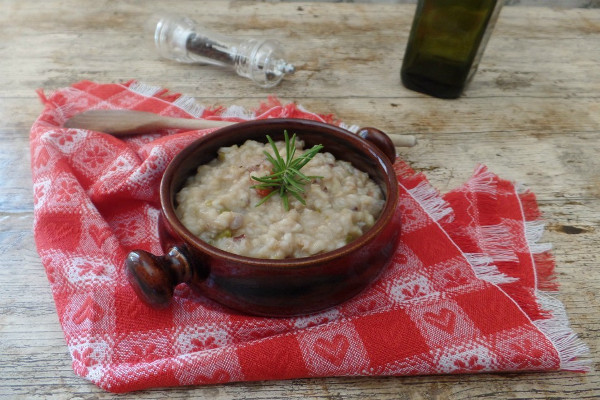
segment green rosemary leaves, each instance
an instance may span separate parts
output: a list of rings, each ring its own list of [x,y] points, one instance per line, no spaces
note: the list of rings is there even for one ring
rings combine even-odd
[[[294,158],[296,150],[296,133],[289,138],[287,131],[284,131],[285,149],[285,160],[280,154],[272,138],[268,135],[266,136],[274,152],[274,157],[266,151],[264,153],[268,161],[273,165],[271,174],[266,176],[260,177],[251,176],[251,178],[260,183],[252,186],[260,194],[266,194],[256,206],[258,206],[264,203],[277,193],[281,197],[285,210],[289,212],[289,199],[288,195],[291,195],[303,204],[307,204],[301,195],[305,192],[304,185],[314,179],[322,178],[318,176],[306,176],[300,170],[324,147],[321,145],[316,145],[297,158]]]

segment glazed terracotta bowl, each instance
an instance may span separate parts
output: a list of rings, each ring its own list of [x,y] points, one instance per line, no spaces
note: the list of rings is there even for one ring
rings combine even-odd
[[[371,283],[391,260],[400,230],[400,219],[397,211],[398,193],[397,182],[392,165],[395,154],[394,146],[386,135],[374,128],[363,128],[357,135],[338,127],[309,120],[287,119],[269,119],[245,122],[222,128],[194,142],[178,154],[168,166],[161,181],[160,196],[162,209],[161,224],[162,244],[166,255],[158,256],[139,250],[129,253],[125,263],[128,279],[140,298],[155,307],[164,307],[170,303],[176,284],[185,283],[203,295],[231,308],[245,313],[267,316],[286,316],[306,314],[329,308],[353,297]],[[339,249],[304,258],[276,259],[260,259],[238,255],[221,250],[199,239],[183,225],[175,214],[176,194],[201,164],[207,163],[216,157],[219,148],[243,143],[250,139],[265,143],[267,133],[275,140],[283,140],[284,129],[304,141],[307,148],[317,144],[324,144],[324,150],[366,172],[382,188],[385,198],[384,207],[374,225],[360,237]]]

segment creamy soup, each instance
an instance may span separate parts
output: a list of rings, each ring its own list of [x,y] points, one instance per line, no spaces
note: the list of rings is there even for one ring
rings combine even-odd
[[[346,161],[338,160],[324,149],[302,168],[304,175],[320,177],[304,185],[305,191],[303,195],[306,205],[289,195],[289,211],[286,211],[278,194],[271,197],[264,204],[257,206],[264,194],[250,186],[258,184],[251,176],[262,177],[271,173],[271,163],[265,159],[264,151],[273,153],[270,145],[248,140],[243,145],[220,148],[216,159],[198,168],[196,175],[190,177],[176,198],[177,204],[176,212],[184,226],[204,241],[228,252],[251,257],[276,259],[305,257],[333,250],[343,246],[361,235],[374,224],[383,207],[384,197],[380,188],[366,173],[359,170]],[[276,142],[281,155],[285,157],[285,142]],[[303,154],[303,143],[298,140],[296,154]]]

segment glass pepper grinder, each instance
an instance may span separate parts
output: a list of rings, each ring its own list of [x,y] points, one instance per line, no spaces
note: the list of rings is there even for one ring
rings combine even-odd
[[[401,80],[406,88],[441,98],[455,98],[459,97],[476,72],[479,63],[503,4],[503,0],[418,0],[417,6],[401,70]]]
[[[238,39],[211,32],[199,26],[188,17],[175,15],[161,15],[151,17],[147,28],[153,32],[155,45],[160,55],[168,59],[184,63],[195,63],[215,65],[232,69],[239,75],[250,79],[263,88],[269,88],[277,85],[288,74],[295,73],[295,67],[286,61],[284,52],[280,43],[273,39]]]

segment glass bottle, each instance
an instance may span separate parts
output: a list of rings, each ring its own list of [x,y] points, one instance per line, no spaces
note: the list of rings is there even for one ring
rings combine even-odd
[[[201,27],[187,16],[167,15],[154,15],[149,21],[146,28],[153,33],[154,43],[160,55],[166,58],[185,63],[192,63],[209,64],[232,69],[239,75],[251,79],[261,87],[268,88],[275,86],[283,79],[285,75],[293,73],[295,69],[293,65],[286,62],[284,58],[284,52],[280,43],[273,39],[239,39],[218,34],[207,30]]]
[[[477,69],[481,57],[486,46],[502,6],[503,0],[418,0],[417,6],[401,70],[401,79],[404,86],[410,89],[440,98],[455,98],[459,97]]]

